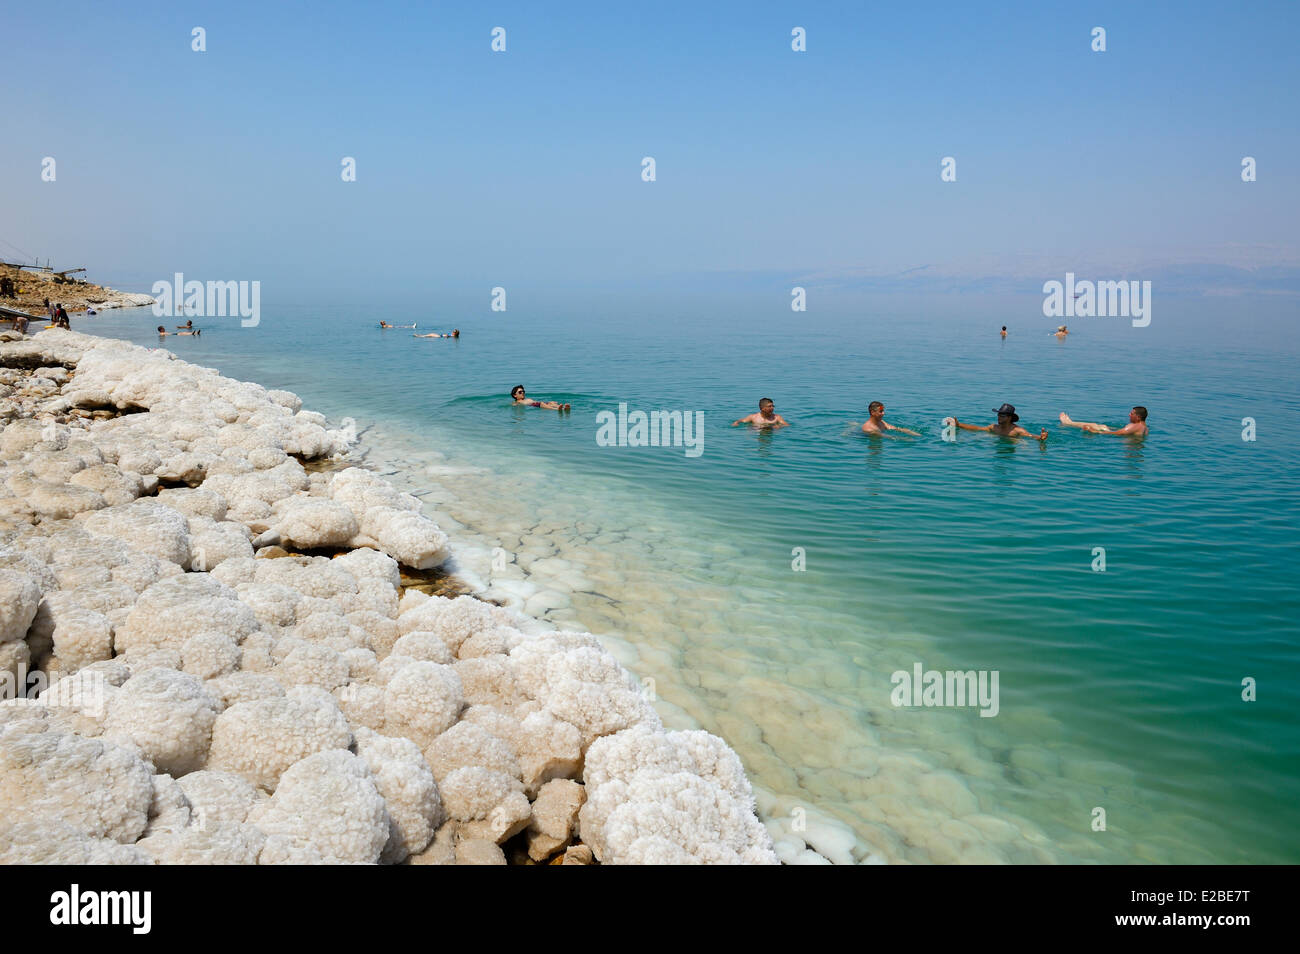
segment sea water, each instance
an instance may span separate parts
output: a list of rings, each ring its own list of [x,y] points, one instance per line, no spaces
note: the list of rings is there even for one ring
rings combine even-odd
[[[182,358],[301,395],[307,407],[357,422],[371,463],[417,494],[458,545],[458,568],[483,591],[556,625],[596,632],[647,685],[670,727],[702,727],[723,736],[743,758],[773,833],[841,832],[843,858],[921,862],[1300,862],[1300,679],[1296,584],[1300,503],[1294,449],[1300,413],[1294,332],[1252,323],[1249,307],[1231,301],[1168,303],[1147,329],[1114,319],[1075,320],[1069,339],[1055,339],[1033,301],[927,309],[913,301],[847,304],[823,314],[612,299],[571,310],[558,304],[441,319],[368,305],[267,305],[256,329],[229,319],[198,320],[205,334],[160,342]],[[621,410],[703,413],[702,452],[598,440],[601,413]],[[896,672],[997,674],[998,708],[898,703]],[[1024,427],[1051,431],[1046,444],[964,431],[945,441],[943,417],[988,424],[1003,401],[1017,405]],[[153,314],[147,308],[73,322],[79,329],[158,346]],[[1134,403],[1149,407],[1151,436],[1140,442],[1061,429],[1056,414],[1121,426]],[[884,401],[887,421],[921,431],[922,438],[870,438],[858,432],[870,400]],[[774,433],[729,425],[769,396],[792,426]],[[459,328],[461,339],[412,339],[410,330],[379,330],[381,319]],[[533,397],[572,403],[571,413],[511,406],[507,394],[518,383]]]

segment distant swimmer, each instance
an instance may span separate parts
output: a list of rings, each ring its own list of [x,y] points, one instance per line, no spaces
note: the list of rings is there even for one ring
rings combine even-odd
[[[776,413],[774,403],[770,398],[764,398],[759,401],[759,411],[732,422],[733,427],[742,424],[749,424],[760,427],[768,427],[777,428],[790,425],[783,417]]]
[[[1002,338],[1006,338],[1008,333],[1007,330],[1007,326],[1003,325],[1000,334]]]
[[[381,320],[378,325],[382,329],[415,329],[419,323],[414,323],[407,325],[394,325]]]
[[[872,401],[869,406],[869,420],[864,422],[861,429],[863,433],[880,435],[888,431],[895,431],[919,437],[919,433],[909,429],[888,424],[884,419],[885,408],[881,401]]]
[[[1148,413],[1147,408],[1143,406],[1134,406],[1129,413],[1129,423],[1121,429],[1112,429],[1103,424],[1091,422],[1075,422],[1065,412],[1061,412],[1059,419],[1063,426],[1078,428],[1092,433],[1107,434],[1114,436],[1126,436],[1145,437],[1150,432],[1146,423]]]
[[[1028,437],[1041,441],[1047,440],[1048,432],[1045,427],[1036,435],[1017,425],[1019,418],[1014,406],[1004,403],[1000,408],[996,409],[997,420],[995,424],[981,426],[966,424],[953,417],[946,419],[945,423],[949,422],[959,428],[964,430],[981,431],[1009,437]]]
[[[394,326],[380,319],[379,326],[382,329],[390,329],[394,327]]]
[[[1061,325],[1053,334],[1057,337],[1062,339],[1068,336],[1069,332],[1066,325]]]
[[[418,338],[458,338],[460,335],[459,329],[455,329],[452,333],[440,333],[414,334],[413,337]]]
[[[511,396],[515,405],[521,405],[561,411],[568,411],[572,409],[570,404],[551,401],[539,401],[527,398],[523,385],[517,385],[511,391]]]
[[[165,327],[161,325],[157,327],[157,332],[160,337],[166,336],[168,333],[165,328]]]
[[[184,330],[188,331],[193,329],[193,324],[192,320],[187,320],[186,324],[182,326],[175,326],[179,330]]]

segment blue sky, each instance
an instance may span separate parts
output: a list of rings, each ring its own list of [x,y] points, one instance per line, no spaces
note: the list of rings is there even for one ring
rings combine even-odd
[[[1225,265],[1237,285],[1265,268],[1266,281],[1299,288],[1297,95],[1300,66],[1292,48],[1300,16],[1294,3],[942,4],[611,4],[72,3],[10,4],[3,78],[9,133],[0,156],[0,255],[92,266],[91,277],[139,288],[179,270],[197,278],[259,278],[346,291],[361,282],[400,291],[531,282],[576,285],[693,281],[713,275],[847,284],[896,281],[895,275],[1041,281],[1067,270],[1130,274],[1175,266],[1214,283]],[[1244,155],[1258,159],[1258,182],[1242,183],[1239,164]],[[340,181],[341,157],[357,158],[358,182]],[[957,182],[940,182],[941,157],[957,158]],[[57,182],[40,181],[42,157],[56,157]],[[807,53],[790,50],[792,27],[807,29]],[[507,52],[490,51],[492,27],[507,29]],[[1090,50],[1092,27],[1107,29],[1107,52]],[[193,26],[207,30],[207,53],[190,50]],[[641,181],[641,158],[656,158],[657,182]]]

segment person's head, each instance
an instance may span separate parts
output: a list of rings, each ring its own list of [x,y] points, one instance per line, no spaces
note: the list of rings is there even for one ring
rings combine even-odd
[[[452,337],[459,337],[460,333],[459,329],[455,329],[454,328]]]
[[[1067,325],[1062,325],[1058,326],[1057,333],[1067,333]]]
[[[517,400],[522,400],[526,395],[526,391],[522,385],[516,385],[510,392],[512,399]]]
[[[161,334],[165,333],[165,327],[161,325],[157,327],[157,331],[160,335]]]
[[[758,406],[761,414],[766,417],[771,417],[774,413],[774,402],[769,398],[761,398]]]
[[[1140,422],[1144,423],[1147,419],[1148,413],[1147,408],[1143,406],[1134,406],[1130,413],[1130,421],[1134,423]]]
[[[996,411],[999,426],[1008,426],[1017,422],[1019,418],[1014,406],[1004,402]]]
[[[186,325],[187,328],[192,327],[193,323],[191,318],[190,320],[187,320]]]
[[[1004,332],[1008,331],[1007,330],[1007,325],[1006,327],[1005,325],[1001,327],[1001,331]]]
[[[872,418],[882,417],[885,409],[883,403],[878,401],[872,401],[869,405],[869,413]]]

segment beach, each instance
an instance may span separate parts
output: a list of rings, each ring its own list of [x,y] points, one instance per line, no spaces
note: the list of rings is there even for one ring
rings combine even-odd
[[[738,756],[715,734],[665,728],[645,687],[589,633],[561,629],[474,597],[429,595],[430,573],[453,558],[448,537],[422,512],[420,503],[365,467],[342,465],[357,435],[306,409],[295,395],[224,377],[157,350],[55,329],[30,338],[0,334],[0,455],[4,468],[0,509],[0,670],[10,697],[0,705],[0,763],[5,771],[0,859],[7,863],[403,863],[424,864],[777,863],[771,836],[755,815],[753,793]]]

